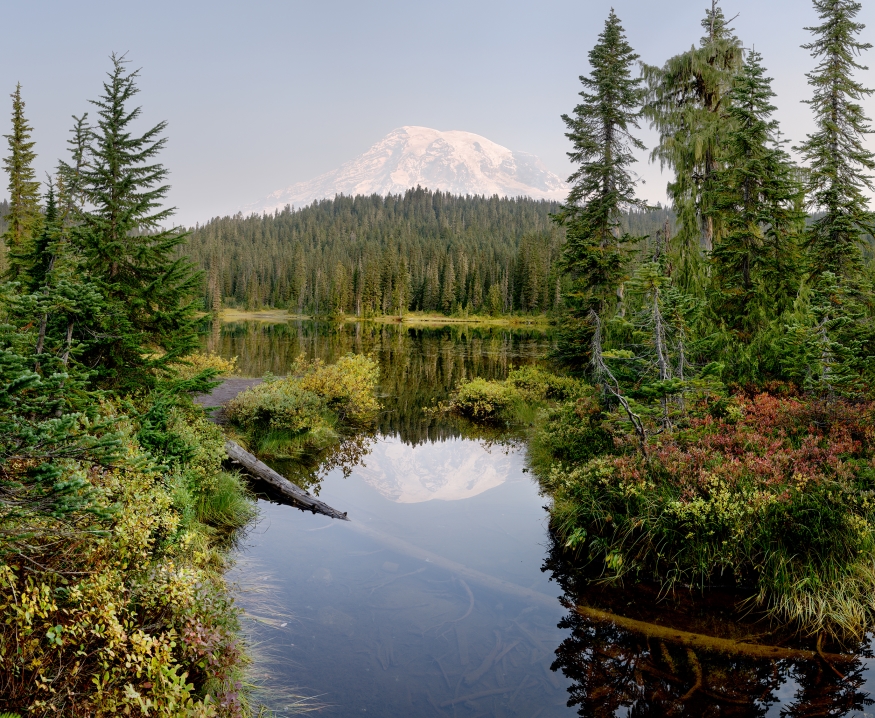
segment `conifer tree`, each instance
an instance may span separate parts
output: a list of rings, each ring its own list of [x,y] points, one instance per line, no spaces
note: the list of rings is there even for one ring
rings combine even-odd
[[[731,329],[747,333],[790,308],[797,291],[800,271],[796,235],[804,222],[804,216],[799,207],[801,188],[796,180],[795,170],[780,144],[778,123],[773,118],[771,79],[765,76],[761,54],[751,51],[729,94],[728,114],[731,121],[723,150],[724,167],[715,172],[707,202],[722,219],[724,235],[712,252],[712,281],[717,291],[715,309],[721,321]]]
[[[7,140],[10,154],[2,161],[9,178],[9,213],[4,217],[8,225],[3,237],[7,252],[6,262],[8,278],[15,280],[26,280],[26,268],[23,264],[24,258],[31,250],[31,244],[39,230],[41,218],[40,208],[39,185],[32,165],[36,155],[33,149],[35,144],[31,137],[32,129],[24,115],[25,104],[21,96],[20,82],[12,96],[12,132],[4,136]]]
[[[623,210],[644,205],[635,195],[635,180],[629,167],[635,162],[634,151],[645,147],[632,131],[637,129],[643,95],[640,78],[632,78],[632,66],[639,57],[628,43],[619,19],[612,9],[596,44],[589,54],[591,75],[579,77],[584,88],[580,93],[581,100],[572,116],[562,115],[574,149],[567,155],[578,167],[568,180],[572,187],[565,204],[555,219],[566,228],[566,243],[562,259],[563,268],[573,277],[573,288],[567,298],[570,315],[560,353],[570,364],[581,363],[589,353],[591,328],[590,312],[595,311],[600,317],[616,309],[626,263],[623,246],[631,237],[621,232],[620,217]]]
[[[853,0],[813,0],[822,24],[809,28],[816,40],[804,46],[820,63],[807,77],[815,92],[808,102],[813,111],[817,129],[798,147],[803,159],[809,164],[807,189],[812,207],[823,211],[824,215],[812,224],[807,235],[812,273],[816,276],[828,271],[833,273],[839,282],[858,277],[861,261],[859,245],[861,234],[875,232],[875,223],[869,211],[864,191],[875,189],[870,173],[875,167],[875,154],[862,145],[864,136],[872,131],[860,102],[874,92],[853,78],[854,70],[868,70],[854,59],[872,46],[855,38],[865,26],[854,20],[862,6]]]
[[[49,182],[46,196],[43,221],[40,231],[33,241],[30,255],[24,263],[27,267],[28,287],[31,291],[36,291],[45,284],[54,264],[54,254],[52,250],[52,244],[57,241],[62,231],[62,225],[59,213],[53,184]]]
[[[601,312],[609,307],[608,297],[617,289],[622,276],[624,263],[621,248],[620,216],[623,210],[644,205],[635,195],[635,181],[629,168],[635,161],[634,150],[645,148],[632,131],[637,128],[643,94],[641,79],[632,77],[631,69],[638,57],[628,43],[619,19],[612,9],[595,46],[589,53],[591,74],[579,77],[584,89],[579,93],[582,100],[572,116],[562,115],[574,150],[567,155],[578,167],[568,180],[572,186],[565,205],[557,216],[559,222],[566,227],[567,237],[563,261],[578,283],[578,291],[590,296]]]
[[[73,204],[72,218],[76,226],[72,237],[83,255],[85,267],[107,301],[107,323],[92,332],[103,340],[90,348],[84,360],[99,370],[102,383],[117,389],[152,383],[158,371],[197,345],[194,318],[201,279],[187,258],[176,256],[187,235],[177,228],[163,229],[174,209],[160,207],[168,191],[167,170],[155,160],[167,141],[161,136],[167,124],[162,122],[138,136],[133,126],[140,117],[142,108],[130,106],[138,90],[135,83],[139,71],[126,72],[126,58],[112,55],[112,67],[100,98],[94,102],[98,118],[96,126],[87,130],[87,145],[77,159],[79,133],[74,130],[73,155],[75,167],[63,166],[65,177],[77,171],[76,181],[70,180],[71,192],[81,196],[84,205]],[[76,119],[80,131],[83,120]]]
[[[707,33],[698,46],[671,58],[661,67],[644,65],[643,72],[648,88],[644,114],[660,135],[660,141],[651,156],[675,171],[675,179],[668,184],[668,193],[681,225],[675,239],[675,253],[679,258],[680,281],[685,290],[697,290],[701,285],[701,252],[710,252],[720,232],[719,221],[707,200],[715,172],[722,166],[721,147],[728,128],[728,95],[743,58],[741,42],[734,34],[716,0],[712,4],[701,24]]]

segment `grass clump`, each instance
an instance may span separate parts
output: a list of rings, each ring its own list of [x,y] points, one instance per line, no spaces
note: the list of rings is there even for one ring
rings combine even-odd
[[[350,354],[329,365],[318,359],[308,362],[301,356],[296,361],[289,376],[281,379],[268,377],[266,381],[241,393],[226,406],[226,414],[233,425],[243,431],[249,444],[262,455],[280,458],[297,458],[305,454],[317,452],[337,444],[344,432],[370,426],[380,407],[376,394],[380,368],[371,357]]]

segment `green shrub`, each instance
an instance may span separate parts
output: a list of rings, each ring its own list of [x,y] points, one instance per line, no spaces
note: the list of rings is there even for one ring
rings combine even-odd
[[[327,365],[318,359],[310,363],[305,363],[300,356],[294,367],[295,376],[291,377],[303,390],[312,392],[318,396],[332,412],[336,413],[341,422],[353,423],[369,421],[380,408],[376,395],[376,390],[379,379],[379,366],[373,358],[363,355],[348,354],[331,365]]]
[[[596,456],[613,453],[614,449],[613,435],[602,426],[602,409],[595,395],[585,395],[571,401],[565,401],[553,408],[549,409],[539,430],[532,439],[530,450],[535,466],[547,466],[554,461],[576,464],[586,462]]]
[[[650,439],[647,456],[638,451],[615,449],[615,455],[600,455],[572,466],[556,464],[543,481],[554,497],[553,526],[564,542],[605,578],[633,578],[653,580],[668,588],[678,583],[700,587],[731,583],[751,593],[753,602],[778,621],[797,624],[802,630],[859,636],[875,624],[875,490],[873,405],[838,401],[821,404],[808,399],[765,394],[735,397],[715,414],[702,410],[686,430]]]
[[[460,382],[456,393],[452,400],[451,408],[455,412],[476,420],[489,420],[498,418],[511,407],[514,401],[520,398],[520,394],[513,388],[502,382],[491,381],[480,378],[476,378],[472,380]]]
[[[380,368],[371,357],[360,355],[346,355],[330,366],[319,360],[308,362],[301,357],[296,361],[289,376],[281,379],[270,379],[241,393],[226,406],[226,414],[231,422],[243,430],[249,442],[263,455],[280,458],[296,458],[308,452],[319,451],[339,442],[342,430],[364,427],[372,421],[380,407],[376,394]]]
[[[322,412],[327,408],[321,398],[313,392],[303,389],[294,378],[266,382],[240,393],[227,405],[225,410],[229,420],[247,430],[263,433],[273,430],[282,430],[294,434],[310,431],[323,424]]]
[[[487,422],[501,420],[514,423],[527,424],[534,423],[539,410],[551,401],[570,399],[586,391],[586,385],[575,379],[554,374],[534,365],[509,371],[508,377],[501,381],[478,378],[460,382],[455,393],[446,409],[474,420]]]
[[[574,378],[555,374],[533,365],[529,365],[512,371],[509,373],[506,383],[517,390],[522,398],[527,401],[562,400],[568,399],[580,394],[585,386],[582,382]]]
[[[163,443],[164,453],[147,452],[138,440],[140,427],[108,401],[100,406],[102,419],[113,423],[123,448],[112,467],[99,467],[84,461],[60,460],[65,480],[85,476],[105,508],[112,508],[108,523],[98,514],[85,514],[65,524],[61,539],[42,530],[56,523],[29,521],[31,537],[0,565],[0,673],[4,678],[0,695],[0,710],[27,710],[28,714],[100,717],[118,715],[211,716],[244,716],[245,710],[239,684],[244,658],[239,636],[238,613],[228,597],[221,573],[225,563],[208,526],[239,526],[252,515],[252,505],[237,476],[219,471],[223,442],[221,432],[194,407],[182,405],[170,409],[161,430],[173,438]],[[12,463],[2,467],[7,475],[21,469]]]

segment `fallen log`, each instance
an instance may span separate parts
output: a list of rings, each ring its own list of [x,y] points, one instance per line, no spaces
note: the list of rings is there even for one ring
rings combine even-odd
[[[291,503],[302,510],[308,510],[334,518],[348,521],[347,513],[338,511],[321,501],[313,497],[307,492],[290,481],[245,450],[233,441],[227,440],[225,444],[225,451],[230,459],[244,467],[248,472],[266,483]]]
[[[723,638],[675,629],[668,626],[632,619],[584,605],[577,605],[572,608],[580,615],[593,621],[611,623],[619,627],[647,637],[685,646],[689,648],[759,659],[786,660],[814,660],[820,657],[826,662],[846,663],[856,660],[855,655],[831,654],[801,649],[791,649],[763,644],[748,643],[741,640]]]

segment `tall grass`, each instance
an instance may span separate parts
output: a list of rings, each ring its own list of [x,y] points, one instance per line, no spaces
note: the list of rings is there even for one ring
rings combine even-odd
[[[239,473],[223,471],[216,475],[210,491],[200,494],[196,501],[196,518],[201,523],[227,531],[231,531],[241,528],[251,521],[257,513],[252,495]]]

